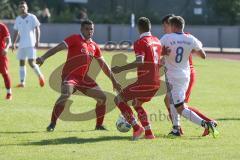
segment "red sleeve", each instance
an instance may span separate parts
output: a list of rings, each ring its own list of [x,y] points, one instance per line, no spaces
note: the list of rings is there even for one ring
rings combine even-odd
[[[102,55],[100,48],[96,43],[95,45],[95,52],[94,57],[96,58],[100,58]]]
[[[137,56],[142,55],[140,56],[145,56],[144,44],[140,41],[136,41],[134,44],[134,51],[136,55]]]
[[[64,43],[66,44],[67,48],[68,48],[74,45],[76,41],[76,35],[72,35],[64,39]]]
[[[1,27],[2,35],[5,39],[5,37],[9,37],[10,36],[8,28],[5,26],[7,25],[1,24]]]

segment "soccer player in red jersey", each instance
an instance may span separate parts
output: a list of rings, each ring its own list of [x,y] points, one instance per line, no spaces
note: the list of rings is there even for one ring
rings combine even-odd
[[[41,65],[46,59],[60,51],[66,49],[68,50],[67,59],[62,71],[61,95],[56,102],[52,112],[51,122],[49,126],[47,127],[47,131],[53,131],[56,125],[57,120],[62,112],[67,101],[73,92],[77,90],[81,91],[85,95],[93,98],[97,101],[96,108],[96,130],[105,130],[107,129],[103,126],[103,122],[106,108],[106,96],[96,82],[87,75],[88,70],[90,65],[93,58],[95,58],[103,71],[111,80],[115,89],[120,90],[120,85],[115,79],[111,71],[103,58],[99,47],[92,39],[94,31],[94,26],[93,22],[89,20],[86,20],[81,23],[81,33],[72,35],[66,38],[63,42],[59,44],[55,47],[49,50],[42,56],[37,59],[37,63]]]
[[[145,139],[154,139],[155,137],[151,129],[150,123],[149,123],[147,114],[142,106],[144,102],[149,102],[158,90],[160,86],[160,72],[159,74],[160,62],[161,51],[162,49],[161,44],[158,38],[151,35],[150,28],[151,30],[151,24],[149,19],[145,17],[141,17],[138,21],[138,29],[140,34],[140,38],[134,43],[134,51],[136,55],[136,60],[133,62],[123,66],[116,66],[111,69],[115,73],[119,73],[123,71],[132,69],[137,67],[137,81],[123,89],[119,94],[119,95],[115,97],[115,102],[122,114],[128,122],[132,125],[133,129],[133,140],[137,140],[143,133],[145,130]],[[139,121],[140,121],[142,126],[139,125],[134,117],[133,112],[129,105],[126,103],[131,100],[133,100],[132,104],[134,108],[137,113]]]
[[[185,95],[185,103],[189,103],[190,99],[191,91],[192,93],[193,85],[195,84],[196,78],[196,72],[193,63],[192,59],[192,55],[190,54],[189,58],[190,72],[190,80],[188,88]],[[173,17],[175,15],[171,14],[168,14],[170,15],[166,15],[162,20],[163,30],[165,34],[171,33],[170,26],[169,21],[168,23],[169,18]],[[209,118],[196,108],[195,107],[191,107],[189,106],[188,108],[196,113],[198,116],[207,121],[212,121],[214,120]],[[172,122],[172,117],[170,113],[170,108],[169,103],[170,103],[168,98],[166,95],[164,101],[168,111],[169,115],[169,116]],[[208,129],[205,129],[202,135],[203,136],[205,136],[209,134],[209,133]],[[183,133],[182,128],[180,126],[180,131],[182,135]]]
[[[8,71],[8,62],[7,53],[9,48],[11,44],[11,41],[9,31],[7,27],[2,23],[0,23],[0,56],[0,73],[1,73],[4,80],[5,86],[7,90],[7,92],[6,99],[11,100],[12,98],[11,84],[11,80]]]

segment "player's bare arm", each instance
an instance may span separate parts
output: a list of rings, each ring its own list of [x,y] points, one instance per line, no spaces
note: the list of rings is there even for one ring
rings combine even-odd
[[[12,48],[12,52],[15,48],[16,50],[16,43],[19,36],[19,32],[16,30],[14,30],[14,34]]]
[[[195,54],[203,59],[206,59],[206,54],[204,50],[202,49],[201,49],[197,51],[195,50],[193,50],[192,53],[196,53]]]
[[[98,62],[100,66],[103,71],[109,78],[112,82],[113,83],[113,87],[118,91],[120,92],[121,90],[121,86],[117,81],[114,76],[109,67],[105,61],[103,57],[99,57],[101,58],[97,58],[97,62]]]
[[[144,64],[144,56],[137,56],[135,61],[126,65],[122,66],[116,66],[112,68],[112,72],[116,74],[121,72],[127,70],[133,69],[139,67]]]
[[[37,64],[42,65],[46,59],[52,56],[58,52],[63,50],[66,49],[67,49],[67,47],[64,42],[59,43],[57,46],[56,46],[48,50],[45,54],[40,57],[37,58],[36,61]]]
[[[5,56],[6,56],[9,48],[11,44],[11,39],[9,35],[7,38],[6,36],[4,40],[6,45],[4,49],[3,49],[1,54]]]
[[[41,31],[40,33],[40,27],[38,25],[36,28],[35,26],[36,37],[36,41],[35,48],[38,48],[40,40],[40,35]]]

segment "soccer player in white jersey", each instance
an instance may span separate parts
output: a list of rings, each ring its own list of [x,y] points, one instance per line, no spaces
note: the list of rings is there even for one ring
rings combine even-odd
[[[167,95],[170,100],[170,106],[172,115],[176,115],[173,118],[176,124],[176,126],[180,126],[180,119],[176,117],[177,113],[181,115],[192,122],[209,130],[212,134],[214,138],[219,134],[215,127],[215,123],[211,121],[209,122],[204,120],[200,117],[193,111],[189,110],[185,101],[185,94],[188,87],[189,82],[190,78],[190,72],[189,59],[190,53],[195,53],[202,58],[206,59],[206,55],[202,47],[202,43],[196,38],[190,34],[185,34],[183,30],[184,30],[185,22],[183,18],[179,16],[175,16],[171,18],[170,17],[169,21],[171,32],[170,34],[166,34],[161,38],[161,42],[163,46],[170,48],[170,53],[164,57],[165,63],[165,74],[168,91]],[[170,135],[177,136],[180,134],[179,128],[174,128]]]
[[[28,13],[28,7],[26,2],[22,0],[19,4],[19,8],[20,14],[16,19],[14,26],[14,32],[13,45],[12,47],[13,51],[16,47],[16,43],[19,36],[20,37],[19,42],[17,57],[20,62],[19,74],[20,76],[20,84],[17,85],[17,87],[25,87],[26,71],[25,62],[27,58],[29,63],[29,64],[34,71],[37,75],[39,79],[39,83],[41,87],[43,87],[45,82],[44,81],[44,77],[40,70],[38,65],[35,63],[36,55],[36,48],[38,47],[40,38],[40,27],[39,29],[40,24],[36,16],[30,13]]]

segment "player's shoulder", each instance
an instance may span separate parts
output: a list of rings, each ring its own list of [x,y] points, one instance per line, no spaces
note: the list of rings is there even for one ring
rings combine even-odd
[[[185,33],[186,37],[192,40],[192,41],[196,41],[199,42],[198,38],[197,38],[193,35],[189,33]]]
[[[15,21],[19,21],[21,17],[20,15],[16,17]]]
[[[35,15],[32,13],[28,13],[28,16],[32,18],[37,18],[36,15]]]
[[[2,28],[6,28],[7,26],[3,23],[0,22],[0,27]]]
[[[167,33],[165,34],[161,37],[160,41],[163,41],[169,39],[175,35],[172,33]]]
[[[156,41],[160,41],[159,38],[153,35],[151,37],[152,40]]]

